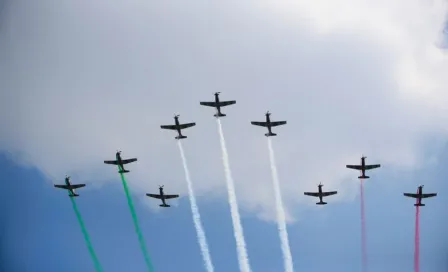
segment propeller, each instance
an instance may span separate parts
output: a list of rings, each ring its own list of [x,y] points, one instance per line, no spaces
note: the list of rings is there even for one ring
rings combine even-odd
[[[270,115],[271,114],[269,110],[266,112],[266,115]]]
[[[323,186],[321,182],[320,182],[318,186],[321,187]]]
[[[216,92],[215,95],[218,95],[222,92]]]
[[[163,185],[159,185],[159,188],[163,188],[165,186]]]
[[[175,114],[174,117],[174,118],[178,118],[180,115],[179,114]]]

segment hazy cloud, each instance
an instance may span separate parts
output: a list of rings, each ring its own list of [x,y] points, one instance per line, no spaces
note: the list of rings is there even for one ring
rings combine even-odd
[[[318,182],[323,182],[326,190],[336,189],[341,192],[332,200],[351,200],[357,193],[356,173],[344,168],[345,163],[357,163],[362,153],[368,156],[368,162],[381,162],[387,168],[407,169],[428,158],[423,149],[430,137],[446,134],[448,95],[448,57],[437,46],[447,10],[445,1],[338,1],[258,1],[214,3],[199,1],[161,3],[156,1],[30,1],[17,0],[7,4],[1,13],[0,44],[0,124],[2,128],[0,147],[17,155],[19,161],[27,161],[43,170],[56,182],[61,182],[66,172],[78,181],[99,182],[118,180],[115,168],[102,164],[103,159],[113,159],[116,149],[123,150],[123,157],[138,157],[139,161],[129,166],[129,181],[135,193],[143,196],[146,191],[157,191],[157,184],[165,184],[168,192],[187,193],[181,161],[174,139],[175,133],[161,130],[160,124],[172,124],[174,113],[179,113],[181,122],[196,121],[197,126],[186,131],[185,150],[193,181],[199,196],[225,196],[225,183],[216,124],[213,109],[199,106],[199,101],[213,100],[213,92],[222,91],[221,99],[237,99],[237,105],[223,109],[229,115],[222,120],[238,197],[243,207],[266,219],[273,219],[275,214],[267,145],[263,129],[249,125],[250,120],[263,120],[265,111],[270,110],[274,120],[286,119],[289,125],[275,129],[279,135],[273,140],[288,218],[297,217],[297,203],[314,203],[314,199],[303,197],[303,190],[316,190]]]

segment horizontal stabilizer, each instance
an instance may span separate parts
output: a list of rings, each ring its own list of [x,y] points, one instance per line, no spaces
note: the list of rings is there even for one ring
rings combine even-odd
[[[170,205],[165,204],[161,204],[158,206],[163,207],[170,207]]]
[[[187,136],[182,136],[184,135],[180,136],[177,136],[174,138],[178,140],[187,138]]]
[[[358,179],[368,179],[371,177],[367,176],[363,175],[364,176],[359,176]]]
[[[415,207],[420,206],[425,206],[425,204],[414,204],[414,206],[417,206]]]
[[[266,133],[265,136],[268,137],[273,136],[277,136],[277,134],[273,133]]]
[[[120,174],[131,172],[128,170],[120,170],[119,173],[122,173]]]
[[[71,194],[68,196],[73,197],[78,197],[80,195],[76,194]]]
[[[218,113],[213,115],[215,116],[213,117],[225,117],[226,115],[227,114]]]
[[[324,202],[321,201],[321,202],[316,203],[316,205],[325,205],[328,203]]]

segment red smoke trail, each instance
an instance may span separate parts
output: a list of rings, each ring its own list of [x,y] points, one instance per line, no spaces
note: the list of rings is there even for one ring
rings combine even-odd
[[[419,272],[419,206],[416,206],[415,222],[415,226],[414,245],[414,272]],[[418,199],[417,198],[416,203],[418,203]]]
[[[361,215],[361,231],[362,259],[362,271],[366,272],[367,270],[367,260],[366,243],[366,239],[365,220],[364,201],[363,182],[362,178],[361,180],[360,178],[360,195]]]

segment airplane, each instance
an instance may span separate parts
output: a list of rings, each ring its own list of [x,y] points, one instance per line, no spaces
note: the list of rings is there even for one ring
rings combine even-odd
[[[367,179],[371,177],[365,175],[365,171],[381,167],[381,165],[380,164],[370,165],[366,165],[365,163],[365,159],[368,157],[362,156],[361,159],[361,165],[346,165],[347,168],[352,169],[360,170],[362,171],[362,175],[357,178],[362,179]]]
[[[213,115],[218,118],[219,117],[223,117],[227,115],[222,113],[221,112],[221,107],[232,105],[236,103],[236,101],[235,100],[227,101],[221,101],[219,100],[219,96],[220,92],[217,92],[213,95],[215,95],[215,102],[200,102],[200,105],[212,107],[214,107],[217,109],[217,113]]]
[[[328,203],[324,202],[323,202],[322,198],[326,196],[329,196],[337,194],[337,191],[335,191],[323,192],[322,189],[323,185],[320,183],[318,186],[318,192],[304,192],[304,196],[305,195],[316,197],[319,197],[320,201],[321,202],[316,203],[316,205],[325,205]]]
[[[117,151],[116,156],[116,160],[112,161],[109,161],[105,160],[104,163],[107,164],[117,165],[121,167],[120,168],[119,173],[126,173],[130,172],[129,170],[125,170],[124,165],[124,164],[128,164],[137,161],[137,158],[125,159],[124,161],[121,157],[121,151]]]
[[[428,198],[437,196],[437,193],[429,193],[423,194],[423,189],[424,185],[420,185],[419,187],[418,185],[418,190],[416,194],[412,193],[404,193],[404,196],[408,197],[415,198],[417,199],[417,203],[413,205],[416,206],[424,206],[426,205],[421,203],[423,197],[424,198]]]
[[[266,120],[265,122],[251,121],[251,124],[254,125],[258,126],[267,127],[268,129],[268,133],[265,134],[266,137],[272,136],[276,136],[278,134],[272,133],[271,128],[277,126],[284,125],[288,122],[284,121],[277,121],[273,122],[270,120],[270,116],[271,114],[268,110],[265,115],[266,116]]]
[[[85,184],[73,184],[73,186],[70,182],[70,177],[68,176],[66,176],[65,181],[65,185],[54,185],[54,187],[64,189],[69,190],[69,197],[76,197],[80,195],[76,194],[75,189],[83,187],[85,187]]]
[[[162,203],[162,204],[158,206],[162,207],[170,207],[170,205],[167,205],[165,201],[167,199],[177,198],[180,196],[178,195],[168,195],[164,194],[163,189],[164,186],[162,185],[161,187],[159,184],[159,188],[160,192],[159,194],[151,194],[149,193],[145,194],[149,197],[150,197],[158,199],[161,199]]]
[[[195,126],[197,124],[193,123],[180,124],[178,119],[180,115],[175,115],[174,117],[175,121],[175,125],[161,125],[161,127],[162,129],[177,130],[177,131],[179,135],[174,138],[178,140],[180,139],[184,139],[188,137],[183,135],[182,136],[181,130],[184,129]]]

